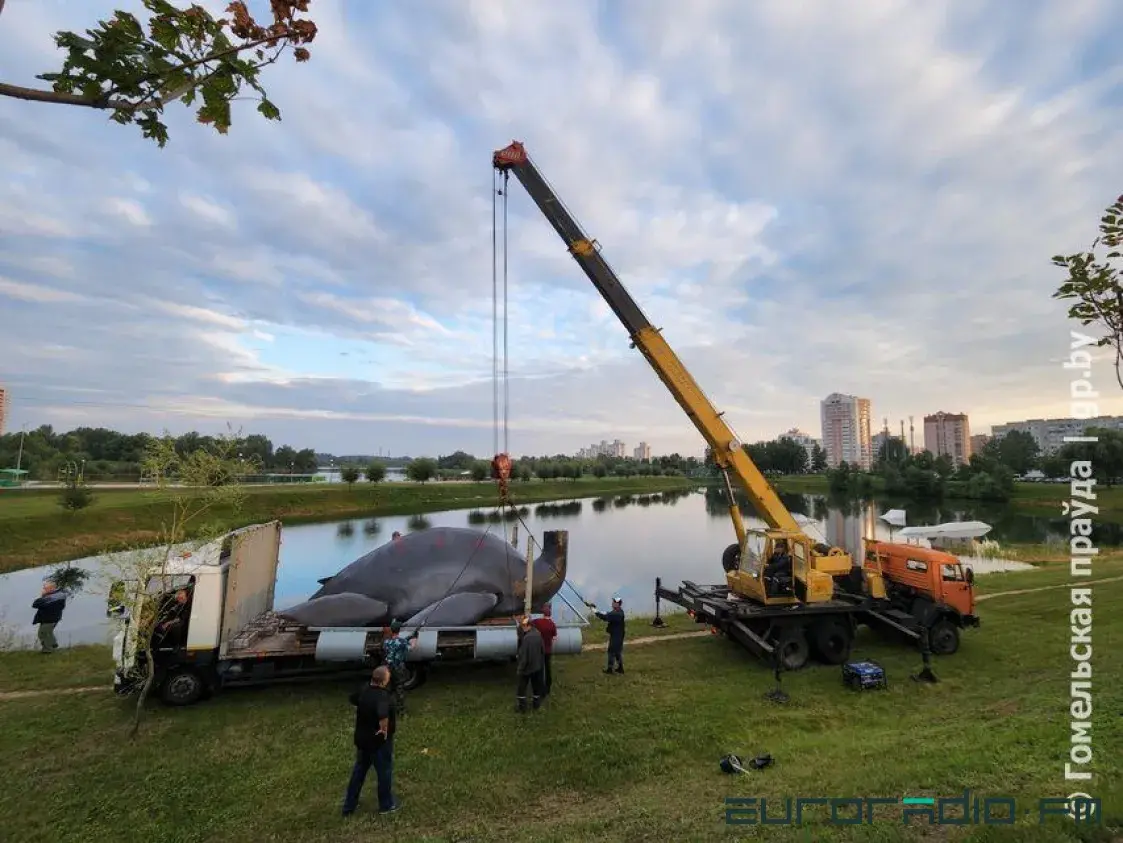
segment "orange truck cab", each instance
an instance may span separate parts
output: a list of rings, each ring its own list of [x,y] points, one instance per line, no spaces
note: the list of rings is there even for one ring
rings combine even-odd
[[[939,655],[948,655],[958,650],[960,629],[979,626],[979,619],[976,614],[973,571],[965,570],[957,557],[944,551],[914,545],[867,540],[865,567],[879,569],[884,583],[886,598],[894,608],[909,613],[920,625],[928,627],[931,651]]]

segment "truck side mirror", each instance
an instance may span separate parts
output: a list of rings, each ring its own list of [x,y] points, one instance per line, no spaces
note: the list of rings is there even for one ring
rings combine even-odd
[[[972,568],[968,567],[965,572],[965,576],[966,582],[970,585],[972,585],[974,581],[974,574]]]

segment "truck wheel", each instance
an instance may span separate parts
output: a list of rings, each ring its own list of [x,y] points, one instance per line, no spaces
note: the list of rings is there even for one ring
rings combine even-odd
[[[822,621],[814,625],[811,630],[811,645],[817,659],[827,665],[842,665],[850,655],[852,640],[852,635],[850,626],[836,619]]]
[[[427,678],[427,670],[426,665],[418,663],[407,663],[404,667],[404,680],[402,684],[403,689],[407,691],[415,690],[423,685]]]
[[[932,653],[938,655],[952,655],[958,650],[959,642],[959,629],[947,619],[940,619],[929,629],[929,644]]]
[[[810,650],[805,632],[801,628],[782,633],[779,637],[776,647],[779,652],[780,664],[785,671],[794,671],[799,670],[805,666],[810,656]]]
[[[722,555],[722,567],[727,572],[732,572],[738,570],[740,559],[740,546],[735,543],[727,547]]]
[[[188,706],[200,700],[206,692],[206,684],[198,673],[189,669],[178,669],[168,673],[160,687],[160,698],[165,704],[173,706]]]

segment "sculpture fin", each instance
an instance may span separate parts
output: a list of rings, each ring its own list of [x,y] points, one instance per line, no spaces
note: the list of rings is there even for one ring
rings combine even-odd
[[[415,614],[403,623],[403,627],[430,626],[467,626],[474,625],[486,616],[498,604],[498,597],[494,593],[465,592],[450,595],[428,606]]]
[[[317,583],[322,586],[327,584],[335,577],[331,576],[328,577],[317,579]]]
[[[390,606],[382,601],[351,592],[342,592],[308,600],[283,610],[277,610],[276,614],[308,627],[331,627],[368,626],[386,621]]]

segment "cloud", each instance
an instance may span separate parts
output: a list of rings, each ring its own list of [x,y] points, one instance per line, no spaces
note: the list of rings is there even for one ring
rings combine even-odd
[[[423,10],[316,0],[317,40],[308,64],[283,61],[262,77],[283,120],[266,123],[243,101],[225,138],[170,107],[171,142],[163,151],[96,112],[0,100],[0,296],[7,326],[0,338],[1,377],[12,389],[12,423],[216,430],[229,421],[297,445],[341,452],[491,452],[494,405],[492,300],[507,267],[510,448],[518,453],[564,453],[600,439],[646,440],[658,452],[701,453],[703,441],[519,183],[493,183],[490,153],[517,138],[646,313],[743,440],[770,438],[795,425],[817,434],[819,400],[835,390],[870,397],[877,423],[944,410],[969,412],[975,430],[1018,418],[1069,414],[1066,307],[1050,297],[1061,279],[1048,257],[1088,245],[1103,207],[1123,190],[1121,67],[1110,40],[1123,11],[1103,0],[1075,5],[867,2],[842,10],[827,2],[698,0],[687,17],[669,0],[516,4],[513,0],[424,5]],[[50,33],[82,27],[138,2],[92,2],[83,10],[11,0],[0,33],[7,81],[24,85],[59,62]],[[1123,412],[1107,360],[1096,365],[1102,412]],[[492,208],[501,229],[493,276]]]

